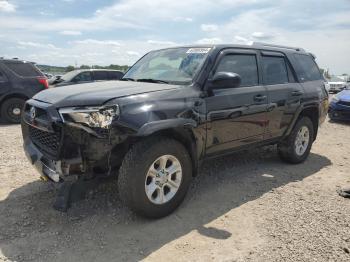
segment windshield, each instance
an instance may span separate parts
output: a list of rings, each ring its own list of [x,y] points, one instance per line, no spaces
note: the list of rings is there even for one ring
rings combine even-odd
[[[206,58],[210,48],[175,48],[163,50],[154,51],[147,54],[142,58],[132,67],[128,71],[123,78],[123,80],[146,81],[180,84],[184,84],[192,82],[194,76],[198,72]]]

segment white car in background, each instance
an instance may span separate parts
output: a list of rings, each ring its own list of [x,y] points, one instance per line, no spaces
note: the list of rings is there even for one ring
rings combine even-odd
[[[337,93],[341,91],[347,87],[348,83],[344,80],[338,77],[334,76],[333,75],[329,81],[328,80],[329,88],[329,92],[332,93]]]

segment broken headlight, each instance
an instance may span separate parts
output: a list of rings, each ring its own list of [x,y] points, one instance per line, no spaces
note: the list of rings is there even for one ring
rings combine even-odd
[[[93,128],[105,128],[105,129],[109,128],[114,118],[119,116],[120,111],[118,105],[112,105],[114,106],[92,107],[84,107],[62,108],[58,110],[64,122],[72,122],[86,125]]]

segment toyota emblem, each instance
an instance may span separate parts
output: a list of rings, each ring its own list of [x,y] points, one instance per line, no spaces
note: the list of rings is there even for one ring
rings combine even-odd
[[[30,114],[31,120],[34,120],[36,116],[36,109],[33,105],[30,109]]]

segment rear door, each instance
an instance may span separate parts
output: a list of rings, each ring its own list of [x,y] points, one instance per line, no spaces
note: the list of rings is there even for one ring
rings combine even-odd
[[[301,103],[301,98],[303,97],[304,91],[301,85],[296,81],[289,62],[283,53],[279,52],[271,52],[261,51],[261,62],[263,83],[267,90],[268,94],[268,110],[267,117],[269,121],[265,139],[267,139],[281,136],[285,132],[293,118],[295,112]]]
[[[260,83],[258,65],[258,55],[256,51],[250,50],[228,50],[221,54],[213,72],[210,74],[213,75],[217,72],[231,72],[239,74],[242,80],[241,85],[235,88],[226,88],[213,90],[211,96],[206,97],[208,127],[207,138],[207,155],[214,154],[241,146],[261,141],[263,137],[266,125],[267,93],[265,88]]]

